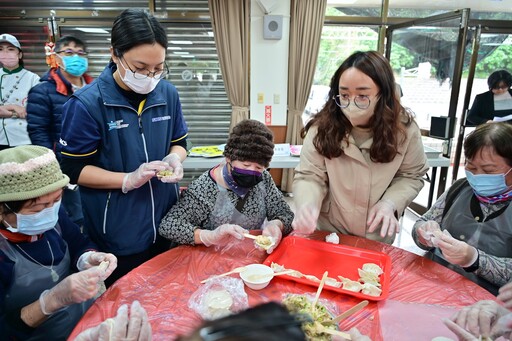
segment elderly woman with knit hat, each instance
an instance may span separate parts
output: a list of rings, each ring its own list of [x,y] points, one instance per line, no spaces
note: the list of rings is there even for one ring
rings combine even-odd
[[[283,236],[292,231],[291,225],[294,215],[266,169],[271,161],[274,151],[273,134],[263,123],[253,120],[244,120],[234,127],[224,149],[225,160],[193,181],[178,202],[170,210],[161,222],[159,229],[160,235],[179,244],[197,244],[221,246],[244,239],[243,234],[253,229],[263,229],[262,234],[271,237],[276,243],[266,251],[271,254]]]
[[[63,188],[69,183],[69,178],[61,172],[53,151],[41,146],[26,145],[0,151],[0,327],[2,338],[17,340],[35,339],[61,340],[65,339],[98,293],[100,282],[110,275],[117,265],[117,258],[111,254],[94,251],[97,246],[79,231],[78,226],[72,223],[60,207]],[[105,260],[104,266],[98,266]]]

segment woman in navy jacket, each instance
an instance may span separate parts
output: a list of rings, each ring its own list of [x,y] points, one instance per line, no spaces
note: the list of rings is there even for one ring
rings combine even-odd
[[[161,219],[177,200],[179,192],[178,182],[184,176],[181,162],[186,156],[186,138],[188,133],[177,91],[173,85],[163,79],[168,72],[165,60],[168,41],[165,30],[154,17],[140,10],[129,9],[122,12],[113,23],[111,42],[111,62],[94,82],[76,92],[63,107],[63,123],[61,137],[61,166],[66,174],[80,185],[85,225],[91,239],[99,245],[101,250],[115,254],[118,258],[118,268],[108,280],[107,285],[168,247],[168,243],[158,235],[157,229]],[[157,177],[158,172],[169,169],[173,175]]]

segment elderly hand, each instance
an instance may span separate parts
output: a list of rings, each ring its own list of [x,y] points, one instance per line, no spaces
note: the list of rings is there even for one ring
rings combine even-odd
[[[172,171],[173,173],[172,175],[166,176],[159,178],[161,182],[170,183],[175,183],[183,179],[184,172],[183,167],[180,156],[176,153],[171,153],[165,157],[162,161],[168,164],[168,167],[165,169]]]
[[[453,264],[458,265],[462,267],[467,267],[473,264],[477,260],[478,256],[478,252],[476,248],[470,245],[465,242],[453,238],[447,230],[443,230],[443,233],[438,235],[437,240],[438,247],[441,251],[445,259],[449,262]]]
[[[97,267],[92,267],[92,268],[76,273],[72,274],[65,278],[53,288],[43,291],[39,299],[41,309],[45,315],[49,315],[66,306],[76,303],[81,303],[94,297],[97,293],[99,288],[98,284],[101,280],[102,270]]]
[[[77,263],[77,268],[81,271],[88,269],[95,266],[99,266],[103,261],[108,261],[108,267],[104,271],[101,277],[103,280],[109,277],[114,270],[116,269],[117,265],[117,258],[113,254],[93,251],[88,251],[81,255]]]
[[[415,230],[418,232],[418,239],[420,243],[426,246],[431,247],[437,247],[437,240],[436,236],[440,235],[442,233],[441,229],[439,225],[436,221],[429,220],[429,221],[420,222]]]
[[[27,114],[26,109],[24,106],[13,104],[8,104],[3,107],[11,112],[11,116],[14,115],[18,118],[22,119],[26,119]]]
[[[213,230],[200,230],[199,235],[200,240],[204,245],[208,247],[212,245],[222,246],[228,244],[234,240],[243,240],[244,238],[243,234],[249,232],[238,225],[230,224],[224,224]]]
[[[380,200],[370,209],[367,222],[368,228],[368,232],[374,232],[377,228],[377,227],[381,226],[380,236],[384,238],[386,235],[391,236],[399,232],[399,224],[397,219],[395,215],[396,210],[394,205],[391,201],[387,200]]]
[[[444,320],[444,322],[450,330],[451,330],[458,336],[460,340],[478,340],[478,337],[482,336],[487,337],[496,337],[502,335],[506,332],[504,325],[505,320],[499,323],[498,322],[502,317],[510,315],[510,312],[505,308],[494,301],[484,300],[463,308],[448,320]]]
[[[151,161],[153,162],[145,163],[141,164],[138,169],[132,172],[125,175],[123,179],[122,192],[126,194],[127,192],[140,187],[146,183],[160,171],[165,170],[168,166],[167,162],[159,161]]]
[[[109,318],[97,326],[88,329],[79,334],[75,339],[75,341],[95,341],[99,340],[106,341],[123,341],[127,340],[134,341],[150,341],[152,338],[152,332],[150,322],[149,324],[147,313],[138,301],[133,301],[130,308],[130,312],[128,314],[128,306],[125,304],[120,307],[115,318]]]
[[[274,242],[274,244],[269,248],[265,251],[270,255],[279,244],[282,238],[282,229],[281,231],[282,222],[278,220],[271,220],[273,221],[269,221],[263,228],[262,231],[262,235],[270,237]]]
[[[293,230],[300,234],[304,234],[309,235],[315,231],[320,211],[316,206],[310,204],[303,207],[297,209],[292,224]]]
[[[503,302],[506,308],[511,309],[512,307],[512,282],[509,282],[500,288],[499,291],[497,298],[498,299]]]

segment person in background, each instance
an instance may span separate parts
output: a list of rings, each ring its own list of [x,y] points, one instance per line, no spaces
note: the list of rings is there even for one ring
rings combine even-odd
[[[60,207],[62,190],[69,182],[69,178],[62,173],[53,151],[41,146],[23,145],[0,151],[0,329],[4,340],[64,340],[70,333],[78,321],[91,304],[99,289],[98,284],[111,274],[117,262],[115,255],[95,251],[98,247],[81,233],[77,225],[71,222],[66,214]],[[105,268],[98,267],[103,260],[109,263]]]
[[[0,63],[2,67],[0,70],[0,115],[2,128],[0,134],[0,150],[14,146],[32,144],[27,131],[27,123],[26,119],[27,115],[26,107],[29,90],[39,82],[39,75],[24,69],[23,54],[20,43],[13,35],[7,34],[0,34]]]
[[[414,240],[419,247],[429,251],[425,256],[463,275],[496,295],[499,288],[512,280],[512,207],[510,203],[512,199],[512,145],[510,141],[512,134],[512,125],[503,122],[480,125],[465,138],[464,146],[466,178],[458,179],[413,226],[412,235]]]
[[[27,113],[27,128],[32,144],[46,147],[54,150],[59,161],[60,157],[59,143],[62,121],[62,106],[73,93],[94,80],[85,73],[88,66],[86,46],[80,39],[70,36],[64,36],[55,43],[53,53],[56,66],[52,66],[48,72],[40,79],[40,83],[32,88],[28,94]],[[62,203],[71,220],[79,226],[83,226],[83,216],[80,196],[78,188],[65,188],[63,194]]]
[[[189,185],[179,202],[171,208],[160,224],[159,232],[162,236],[179,244],[203,244],[207,246],[215,245],[219,246],[243,239],[243,234],[252,229],[263,229],[262,234],[273,238],[275,244],[266,251],[270,254],[279,243],[283,235],[290,233],[293,214],[282,194],[277,188],[271,176],[266,170],[274,154],[273,132],[261,122],[254,120],[243,120],[234,127],[225,146],[224,153],[225,161],[204,173]]]
[[[477,95],[475,98],[466,120],[466,125],[471,126],[479,125],[487,122],[491,122],[497,118],[504,117],[512,115],[512,76],[507,70],[499,70],[492,73],[488,78],[487,82],[489,89],[489,91]],[[512,121],[511,117],[506,121]]]
[[[341,64],[331,79],[328,103],[308,122],[302,132],[304,140],[299,163],[295,170],[293,189],[296,212],[293,228],[298,233],[311,234],[315,228],[363,237],[388,243],[392,243],[399,230],[398,218],[423,187],[423,176],[428,170],[419,128],[412,116],[400,103],[392,70],[388,61],[377,51],[355,52]]]
[[[62,157],[61,166],[64,172],[70,176],[71,182],[79,184],[87,233],[102,251],[114,253],[118,258],[118,267],[112,276],[106,281],[108,285],[142,263],[169,248],[169,243],[158,234],[158,227],[161,219],[178,199],[179,191],[178,181],[183,177],[182,161],[186,156],[186,139],[188,131],[183,115],[177,89],[163,78],[169,73],[165,60],[168,43],[165,29],[156,18],[141,10],[129,9],[122,12],[114,21],[111,36],[111,61],[95,81],[74,93],[64,105],[60,144]],[[167,171],[164,177],[155,176],[162,171]]]

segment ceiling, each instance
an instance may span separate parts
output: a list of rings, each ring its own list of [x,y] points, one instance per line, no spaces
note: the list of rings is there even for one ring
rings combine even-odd
[[[389,0],[389,8],[429,9],[430,10],[452,10],[466,8],[471,8],[472,11],[485,12],[505,12],[512,13],[512,7],[509,0],[431,0],[427,1],[409,0]],[[328,6],[337,7],[343,7],[349,5],[352,7],[381,7],[381,0],[327,0]]]

